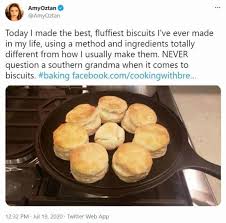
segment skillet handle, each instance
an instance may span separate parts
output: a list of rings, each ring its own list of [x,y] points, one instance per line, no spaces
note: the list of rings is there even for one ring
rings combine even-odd
[[[199,170],[210,175],[215,177],[219,179],[221,179],[221,166],[214,164],[204,159],[197,154],[188,143],[184,151],[183,156],[180,160],[179,163],[180,168],[178,169],[194,169]]]

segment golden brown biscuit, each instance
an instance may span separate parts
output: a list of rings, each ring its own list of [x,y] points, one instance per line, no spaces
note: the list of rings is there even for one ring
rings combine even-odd
[[[79,147],[75,150],[71,151],[70,156],[70,166],[71,172],[74,178],[78,181],[84,183],[93,183],[103,178],[107,172],[108,168],[108,154],[105,148],[102,146],[96,143],[89,143]]]
[[[151,124],[149,125],[143,126],[136,129],[134,137],[133,142],[138,144],[142,146],[151,152],[153,158],[158,158],[166,154],[167,146],[168,145],[170,141],[170,137],[168,132],[166,128],[159,124]]]
[[[140,180],[146,177],[150,171],[153,163],[151,155],[148,151],[141,146],[134,143],[126,143],[119,146],[119,147],[116,151],[113,156],[112,163],[112,167],[117,176],[122,180],[129,183],[130,182],[135,182]]]
[[[122,120],[121,125],[123,128],[124,129],[128,132],[134,134],[136,127],[131,121],[129,115],[129,110],[127,110],[123,119]]]
[[[93,120],[93,122],[91,122],[84,126],[85,127],[87,131],[89,136],[94,135],[101,125],[101,119],[99,115],[98,115],[96,119]]]
[[[142,125],[152,124],[157,122],[157,117],[155,112],[151,108],[146,105],[137,103],[130,105],[123,119],[121,124],[123,128],[127,131],[131,133],[134,133],[137,127],[144,126]]]
[[[96,131],[95,138],[94,137],[95,142],[103,146],[108,150],[112,150],[114,149],[123,143],[125,139],[125,133],[124,129],[119,126],[118,124],[112,122],[108,122],[104,124]]]
[[[98,102],[98,108],[100,115],[102,123],[110,122],[114,122],[118,123],[121,122],[127,108],[127,104],[126,101],[118,97],[114,96],[104,96],[100,98]]]
[[[146,105],[137,103],[133,104],[132,104],[129,109],[129,116],[131,120],[132,123],[137,127],[149,124],[153,124],[157,122],[157,117],[155,112],[151,108]]]
[[[84,126],[87,131],[89,136],[94,134],[101,124],[101,120],[98,111],[95,106],[93,106],[89,104],[82,104],[78,105],[66,114],[66,122],[73,123],[74,123],[77,125],[79,125]]]
[[[53,133],[53,137],[54,151],[56,156],[64,160],[69,160],[69,153],[70,151],[75,149],[79,146],[89,142],[89,138],[87,132],[83,127],[74,125],[75,124],[69,123],[62,123]]]

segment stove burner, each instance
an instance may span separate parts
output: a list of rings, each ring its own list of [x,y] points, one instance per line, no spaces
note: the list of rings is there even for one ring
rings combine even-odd
[[[34,144],[35,139],[37,130],[39,124],[46,116],[49,112],[57,106],[62,103],[66,96],[64,88],[48,87],[8,87],[6,93],[7,91],[6,104],[6,138],[6,164],[9,165],[21,164],[29,161],[35,158],[36,156]],[[76,93],[81,92],[81,89],[79,88]]]
[[[14,149],[8,149],[7,151],[7,155],[6,164],[8,165],[12,165],[25,163],[32,160],[36,157],[34,146],[33,144],[26,146],[21,148],[20,150],[23,152],[19,153],[21,152],[16,153],[18,152],[13,153]],[[11,155],[10,153],[11,151]],[[16,158],[13,158],[14,157]]]
[[[40,177],[34,168],[12,168],[7,172],[6,183],[7,187],[6,188],[6,198],[7,200],[16,201],[20,201],[24,202],[26,199],[26,197],[30,197],[34,195],[35,191],[38,187],[37,180]]]

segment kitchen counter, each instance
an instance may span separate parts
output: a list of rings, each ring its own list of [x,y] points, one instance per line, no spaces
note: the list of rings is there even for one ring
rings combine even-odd
[[[174,86],[170,87],[176,102],[184,121],[192,141],[195,149],[198,154],[207,160],[216,164],[221,165],[221,100],[220,89],[215,86]],[[209,182],[217,202],[219,204],[221,200],[221,181],[211,176],[207,175],[207,178]]]

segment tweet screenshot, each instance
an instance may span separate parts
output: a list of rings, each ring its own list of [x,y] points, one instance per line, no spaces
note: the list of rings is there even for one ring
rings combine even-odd
[[[226,207],[224,186],[225,172],[224,162],[225,130],[226,85],[224,79],[225,74],[226,6],[224,0],[173,0],[169,1],[159,0],[79,0],[75,1],[59,0],[1,0],[0,27],[1,71],[0,80],[1,86],[0,90],[1,124],[0,129],[2,150],[0,154],[0,178],[1,220],[5,223],[52,223],[70,223],[161,222],[223,222],[223,211]]]

